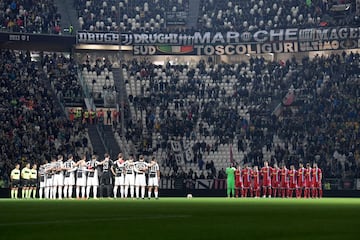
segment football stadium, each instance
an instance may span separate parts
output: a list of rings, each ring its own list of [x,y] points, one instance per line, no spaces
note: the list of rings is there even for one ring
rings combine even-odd
[[[359,237],[360,192],[360,0],[1,0],[0,5],[0,183],[0,239],[120,239],[150,238],[155,239],[224,239],[229,238],[266,239],[355,239]]]

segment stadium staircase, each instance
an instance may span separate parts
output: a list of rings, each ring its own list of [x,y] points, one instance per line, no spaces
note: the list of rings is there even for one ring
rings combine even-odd
[[[58,8],[58,12],[61,14],[61,27],[63,31],[63,32],[67,30],[68,31],[70,25],[74,26],[73,27],[73,31],[74,33],[78,30],[80,29],[78,21],[77,12],[74,5],[74,0],[55,0],[54,2]]]
[[[120,147],[115,138],[115,136],[111,125],[104,125],[103,128],[103,138],[105,142],[105,145],[112,159],[116,159],[117,155],[120,151],[121,150]]]
[[[99,126],[95,125],[88,125],[88,133],[93,149],[94,154],[98,155],[101,160],[106,152],[105,144],[103,141],[102,137],[100,135],[100,131],[96,128]]]
[[[198,17],[199,13],[200,5],[200,0],[192,0],[190,1],[189,2],[189,14],[187,24],[187,28],[191,29],[192,28],[196,28],[197,26]]]

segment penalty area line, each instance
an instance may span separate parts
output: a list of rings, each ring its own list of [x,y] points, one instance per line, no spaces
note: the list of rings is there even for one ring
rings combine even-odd
[[[99,218],[77,219],[67,219],[61,220],[39,221],[32,221],[20,222],[4,223],[0,223],[0,226],[13,226],[34,225],[46,225],[59,224],[78,223],[99,222],[117,221],[136,220],[146,220],[167,219],[188,218],[192,217],[190,216],[192,215],[154,215],[150,216],[125,216],[121,217],[103,218]]]

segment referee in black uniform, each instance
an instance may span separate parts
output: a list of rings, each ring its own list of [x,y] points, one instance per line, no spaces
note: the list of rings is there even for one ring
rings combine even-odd
[[[100,197],[104,197],[104,193],[103,191],[105,187],[107,192],[106,196],[109,197],[111,197],[112,188],[113,188],[112,184],[113,182],[111,171],[110,169],[113,164],[113,162],[110,158],[110,156],[107,152],[104,156],[106,158],[99,164],[102,165],[102,173],[100,177]]]

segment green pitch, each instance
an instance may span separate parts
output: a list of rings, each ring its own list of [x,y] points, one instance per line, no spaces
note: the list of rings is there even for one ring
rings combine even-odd
[[[303,239],[331,240],[358,239],[360,235],[360,199],[237,199],[215,198],[162,198],[158,200],[107,200],[0,200],[0,240],[30,239],[45,240],[87,239],[117,239],[164,239],[168,240],[179,239],[236,239],[282,239],[286,240]]]

